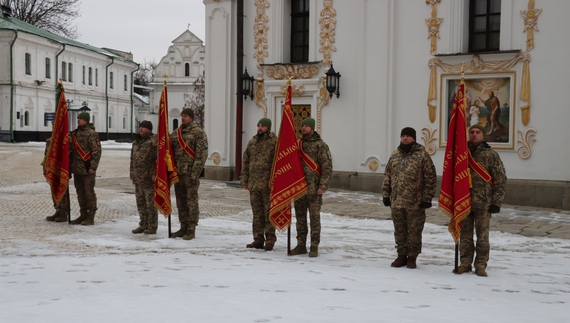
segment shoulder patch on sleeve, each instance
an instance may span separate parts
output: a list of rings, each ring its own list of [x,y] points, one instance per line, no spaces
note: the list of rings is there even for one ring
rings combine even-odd
[[[327,152],[327,156],[329,160],[332,160],[332,155],[329,149]]]

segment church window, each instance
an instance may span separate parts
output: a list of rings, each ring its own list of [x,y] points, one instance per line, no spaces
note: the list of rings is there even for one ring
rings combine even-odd
[[[29,53],[25,53],[25,74],[27,75],[31,75],[31,54]]]
[[[469,52],[498,51],[500,48],[500,41],[501,0],[470,0],[469,5]]]
[[[309,53],[309,0],[292,0],[291,3],[292,6],[291,11],[291,62],[307,62]]]
[[[50,79],[51,77],[51,59],[46,57],[45,60],[45,77],[46,79]]]
[[[189,77],[190,75],[190,65],[189,63],[185,63],[185,77]]]

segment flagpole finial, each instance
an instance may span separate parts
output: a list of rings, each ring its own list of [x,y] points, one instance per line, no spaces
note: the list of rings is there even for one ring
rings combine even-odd
[[[287,86],[291,86],[292,82],[292,78],[290,77],[289,77],[286,83]]]
[[[464,81],[464,74],[465,76],[464,67],[464,63],[462,63],[461,68],[461,81]]]
[[[164,82],[165,86],[166,85],[168,77],[169,77],[168,74],[164,74],[162,75]]]

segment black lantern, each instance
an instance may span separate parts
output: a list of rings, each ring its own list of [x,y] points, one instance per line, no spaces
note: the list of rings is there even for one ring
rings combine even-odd
[[[242,93],[246,101],[248,96],[253,100],[254,96],[253,91],[253,87],[254,77],[249,75],[246,68],[244,73],[242,76]]]
[[[331,65],[329,69],[326,74],[326,88],[330,95],[331,99],[334,93],[335,94],[338,99],[340,95],[339,88],[339,80],[341,76],[340,73],[336,72],[333,67],[332,62]]]

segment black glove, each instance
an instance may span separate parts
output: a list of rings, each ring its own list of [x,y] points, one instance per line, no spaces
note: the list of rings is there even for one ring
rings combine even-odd
[[[385,197],[384,196],[383,201],[384,206],[388,207],[391,206],[391,202],[389,197]]]
[[[422,201],[419,206],[422,209],[427,209],[432,207],[432,203],[430,202],[428,202]]]
[[[500,213],[500,207],[496,205],[490,205],[489,209],[488,210],[489,213]]]

